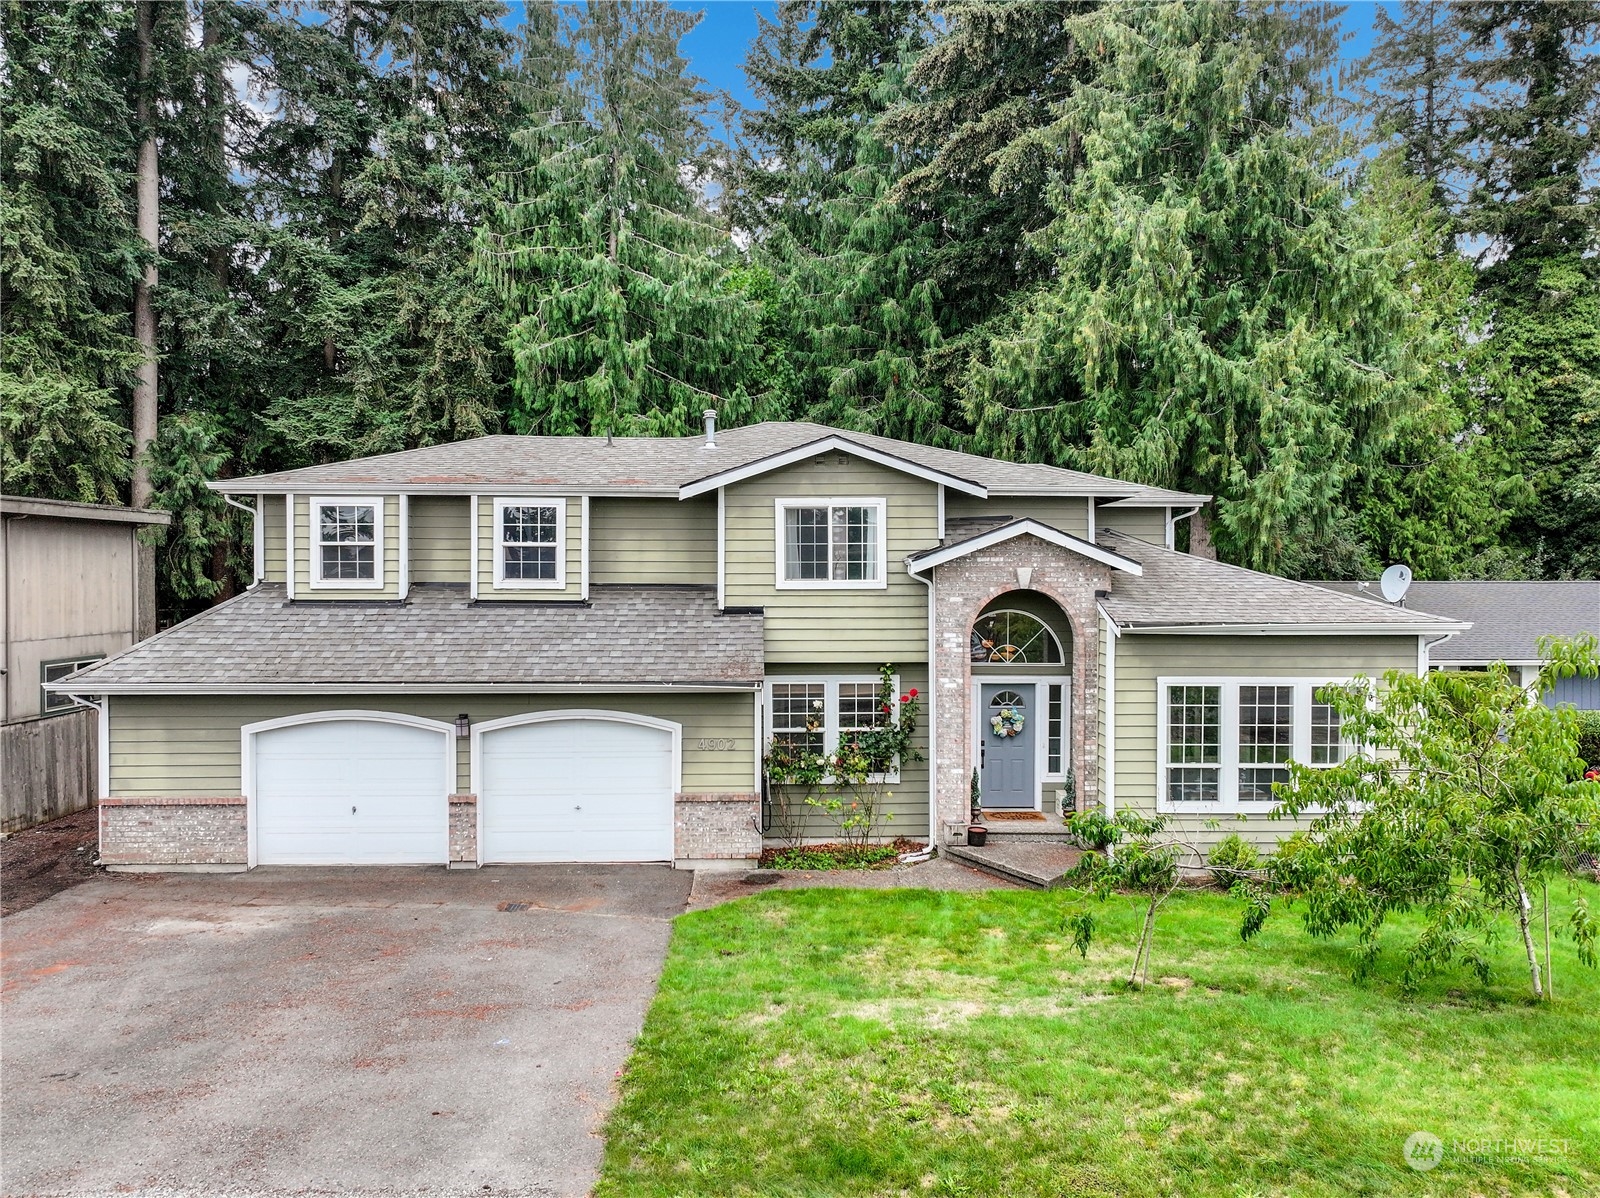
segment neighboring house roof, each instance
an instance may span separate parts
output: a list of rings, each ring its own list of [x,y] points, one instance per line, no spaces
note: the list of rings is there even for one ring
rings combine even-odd
[[[1404,633],[1451,633],[1471,627],[1463,622],[1393,607],[1383,602],[1335,593],[1324,588],[1173,551],[1107,529],[1097,538],[1102,546],[1141,562],[1143,573],[1114,575],[1112,593],[1101,600],[1104,610],[1121,629],[1132,631],[1211,631],[1232,629],[1241,632],[1282,633],[1345,632]]]
[[[96,521],[100,522],[166,526],[171,523],[171,513],[163,511],[28,497],[0,496],[0,514]]]
[[[1540,660],[1537,643],[1540,636],[1572,636],[1586,631],[1600,636],[1600,581],[1413,581],[1401,609],[1382,600],[1376,586],[1364,583],[1319,581],[1315,585],[1341,594],[1366,596],[1396,610],[1431,613],[1472,622],[1471,630],[1429,650],[1433,663],[1480,664],[1502,661],[1514,664],[1533,664]]]
[[[470,602],[464,585],[417,584],[406,602],[288,601],[282,584],[265,583],[47,688],[77,694],[355,693],[406,690],[431,692],[572,690],[575,684],[624,690],[676,687],[754,688],[763,678],[763,616],[753,612],[718,613],[713,588],[660,586],[593,586],[589,603]]]
[[[1031,535],[1047,542],[1123,571],[1136,575],[1142,572],[1141,564],[1132,558],[1063,532],[1030,517],[1005,522],[993,527],[973,529],[960,539],[952,541],[948,539],[939,546],[908,557],[906,561],[909,570],[915,574],[1024,535]]]
[[[1174,503],[1201,502],[1204,498],[1044,465],[1010,462],[805,422],[771,422],[719,430],[713,447],[704,438],[491,436],[395,453],[209,484],[213,489],[232,494],[406,491],[412,493],[467,493],[489,489],[685,497],[698,493],[697,486],[718,477],[776,468],[805,455],[804,450],[857,447],[878,458],[897,459],[924,476],[937,475],[949,485],[981,495],[1057,494],[1130,498],[1160,494]]]

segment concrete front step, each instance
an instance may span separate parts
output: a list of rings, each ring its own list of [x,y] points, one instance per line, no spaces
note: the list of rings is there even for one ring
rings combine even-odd
[[[999,820],[990,819],[983,821],[982,826],[988,831],[988,840],[991,844],[998,840],[1046,841],[1060,843],[1069,843],[1067,831],[1058,817],[1051,816],[1039,821]]]
[[[1074,867],[1082,856],[1082,851],[1076,847],[1032,838],[1008,838],[996,843],[992,827],[988,843],[981,847],[957,845],[946,846],[941,852],[953,859],[980,869],[1007,880],[1041,889],[1048,889],[1060,884],[1064,875]]]

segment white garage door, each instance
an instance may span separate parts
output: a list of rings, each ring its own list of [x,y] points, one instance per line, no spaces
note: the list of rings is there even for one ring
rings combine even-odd
[[[448,819],[447,736],[439,730],[379,721],[352,719],[300,724],[254,734],[254,791],[257,857],[260,864],[393,864],[442,863],[448,861]]]
[[[577,716],[483,731],[481,735],[480,792],[483,862],[664,861],[673,856],[673,742],[670,730],[652,726]]]

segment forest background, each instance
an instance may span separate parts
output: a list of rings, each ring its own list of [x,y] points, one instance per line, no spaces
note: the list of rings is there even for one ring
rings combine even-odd
[[[1431,578],[1594,577],[1600,569],[1600,10],[1596,0],[1399,3],[1374,12],[1368,53],[1346,54],[1338,5],[1198,2],[796,2],[767,7],[743,62],[745,104],[699,80],[682,45],[700,15],[650,1],[508,8],[488,0],[135,0],[0,3],[0,478],[7,493],[166,507],[175,521],[153,554],[165,623],[233,594],[249,581],[248,518],[205,489],[205,481],[493,433],[687,435],[710,406],[726,424],[796,418],[1216,495],[1188,549],[1294,577],[1367,577],[1396,560]]]

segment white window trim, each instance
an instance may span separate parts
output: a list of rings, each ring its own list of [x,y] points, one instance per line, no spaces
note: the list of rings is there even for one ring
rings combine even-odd
[[[1239,763],[1239,689],[1243,686],[1288,686],[1294,688],[1294,715],[1291,760],[1310,765],[1311,731],[1310,713],[1315,690],[1325,686],[1350,684],[1350,676],[1307,677],[1255,676],[1161,676],[1156,679],[1156,719],[1157,731],[1156,794],[1157,812],[1167,814],[1268,814],[1280,804],[1279,799],[1241,801],[1238,796]],[[1172,802],[1168,797],[1168,774],[1170,741],[1168,688],[1172,686],[1215,686],[1220,688],[1221,735],[1219,749],[1218,802]],[[1347,744],[1346,758],[1358,751]]]
[[[774,499],[775,536],[775,587],[780,590],[855,590],[887,588],[887,500],[882,497],[790,497]],[[785,578],[785,513],[790,508],[815,507],[821,506],[831,508],[839,506],[872,507],[876,509],[876,561],[879,576],[873,580],[793,580]],[[832,521],[830,514],[829,524],[830,538]]]
[[[774,735],[772,718],[773,704],[773,686],[778,685],[809,685],[822,684],[824,688],[824,755],[832,755],[837,749],[841,728],[839,716],[839,684],[871,684],[875,689],[881,680],[877,674],[856,675],[786,675],[769,677],[764,681],[762,694],[763,724],[762,752],[772,744]],[[875,785],[893,785],[901,782],[900,762],[897,758],[891,771],[867,776],[867,783]],[[895,674],[891,685],[897,696],[902,693],[900,676]],[[900,708],[897,702],[891,714],[892,723],[899,724]],[[828,775],[823,781],[831,785],[834,779]]]
[[[493,585],[496,590],[566,590],[567,504],[566,498],[528,497],[495,498],[493,505],[492,539],[493,551]],[[505,577],[504,541],[502,523],[504,511],[509,507],[529,507],[554,507],[556,511],[556,539],[555,543],[556,575],[553,580],[537,579],[509,579]]]
[[[332,589],[382,590],[386,584],[385,497],[368,495],[356,497],[327,497],[315,496],[309,499],[307,524],[308,534],[308,577],[310,587],[315,590]],[[327,506],[366,506],[374,509],[374,579],[326,579],[322,577],[322,558],[319,532],[320,510]]]

